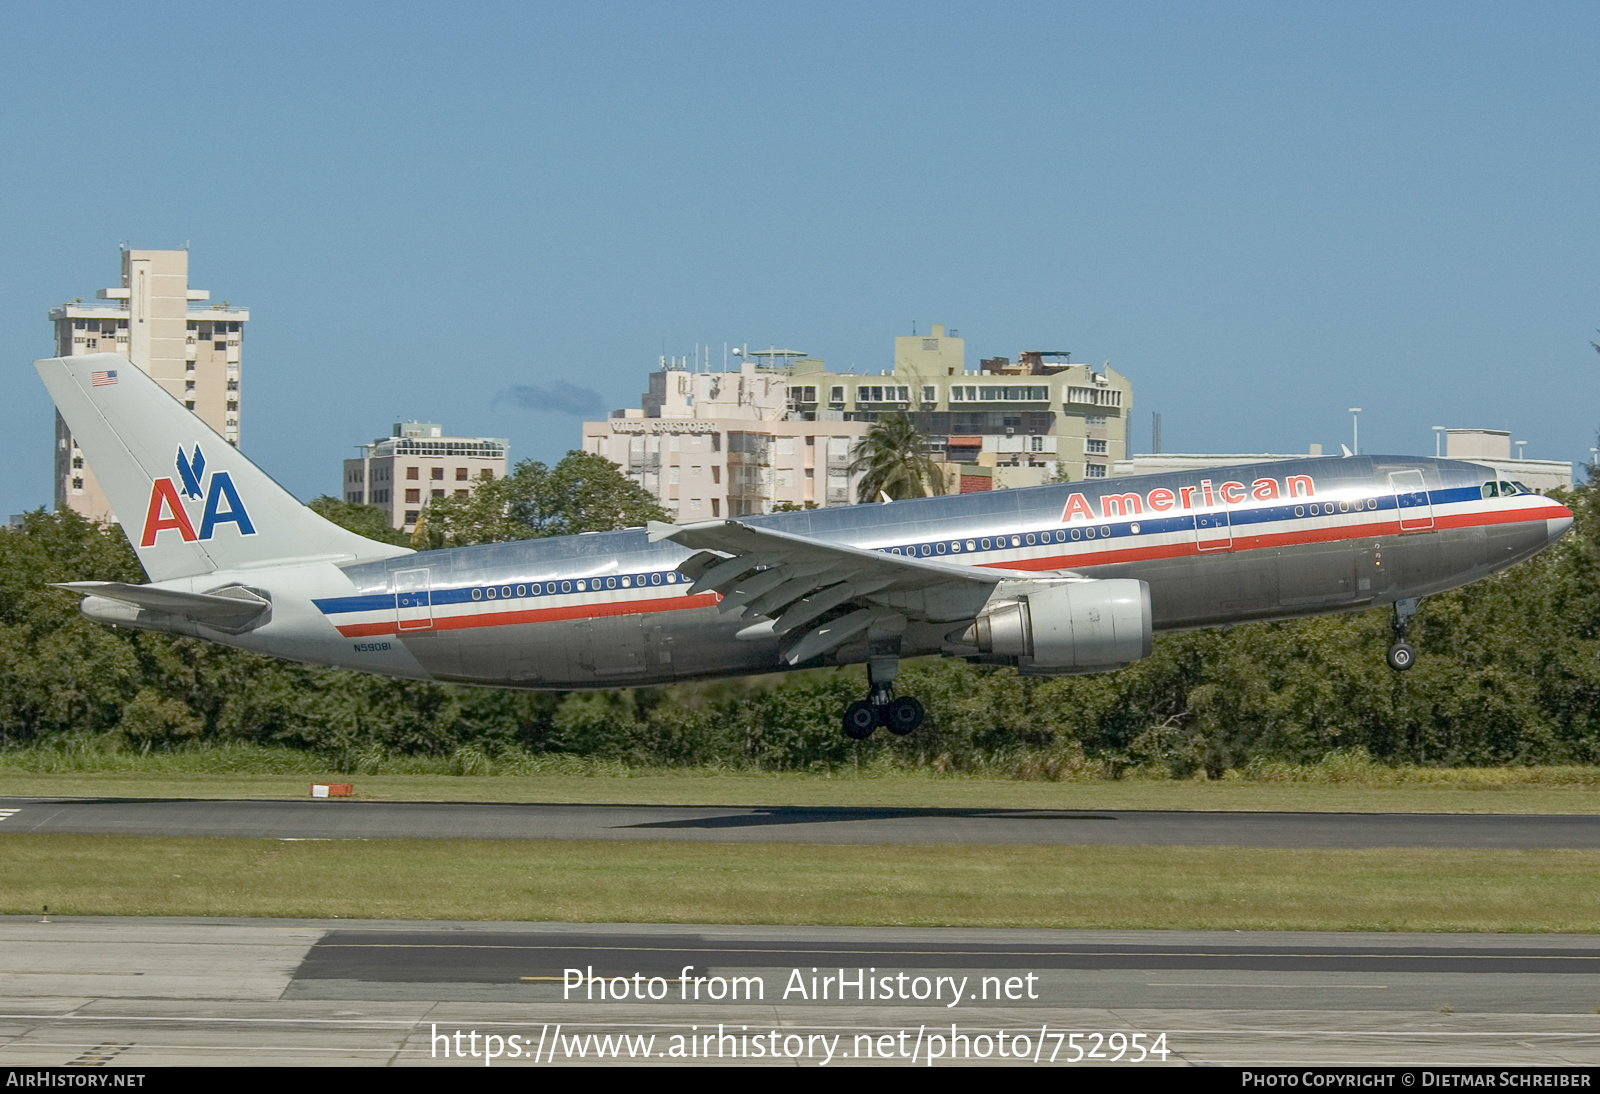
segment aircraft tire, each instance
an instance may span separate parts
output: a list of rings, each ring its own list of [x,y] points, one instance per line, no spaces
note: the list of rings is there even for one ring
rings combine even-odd
[[[1415,661],[1415,651],[1410,644],[1404,641],[1400,641],[1393,644],[1389,649],[1386,658],[1388,664],[1394,671],[1404,671],[1410,669]]]
[[[843,728],[846,736],[854,740],[864,740],[871,736],[878,724],[878,710],[868,701],[862,700],[851,704],[847,709],[843,718]]]
[[[899,736],[905,736],[916,730],[924,720],[924,708],[917,699],[908,696],[895,699],[886,708],[884,714],[884,723],[891,732]]]

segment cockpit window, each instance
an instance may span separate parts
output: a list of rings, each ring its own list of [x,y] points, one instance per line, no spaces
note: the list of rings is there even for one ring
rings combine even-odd
[[[1502,497],[1513,496],[1520,492],[1512,482],[1501,480],[1499,484]]]
[[[1499,496],[1498,484],[1494,480],[1483,484],[1481,489],[1482,497],[1485,499],[1495,498]]]
[[[1531,494],[1535,492],[1519,481],[1514,481],[1513,484],[1517,488],[1520,493]]]

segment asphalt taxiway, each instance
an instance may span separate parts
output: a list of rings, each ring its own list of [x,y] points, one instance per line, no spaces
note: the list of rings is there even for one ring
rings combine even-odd
[[[416,802],[16,798],[0,798],[0,832],[345,839],[430,838],[834,843],[839,844],[1188,845],[1302,848],[1420,847],[1514,849],[1600,849],[1600,815],[1308,813],[948,808],[760,807]]]

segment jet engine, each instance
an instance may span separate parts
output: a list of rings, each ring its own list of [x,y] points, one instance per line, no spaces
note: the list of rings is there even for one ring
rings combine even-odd
[[[977,647],[983,654],[1015,660],[1021,670],[1028,674],[1063,674],[1111,671],[1151,654],[1153,635],[1151,599],[1148,583],[1130,578],[1068,582],[1037,587],[987,608],[961,636],[963,644]]]

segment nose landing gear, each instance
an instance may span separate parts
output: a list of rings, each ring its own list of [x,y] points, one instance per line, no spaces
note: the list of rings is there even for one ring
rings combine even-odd
[[[1405,671],[1413,666],[1415,659],[1415,650],[1406,640],[1408,626],[1419,610],[1419,600],[1412,598],[1397,600],[1394,605],[1394,614],[1391,624],[1394,641],[1387,651],[1386,660],[1389,666],[1396,671]]]
[[[910,696],[893,697],[893,681],[897,673],[897,659],[875,658],[869,663],[868,672],[871,689],[869,698],[852,703],[845,711],[843,725],[845,736],[855,740],[865,740],[881,725],[900,737],[909,734],[922,724],[925,714],[922,704]]]

